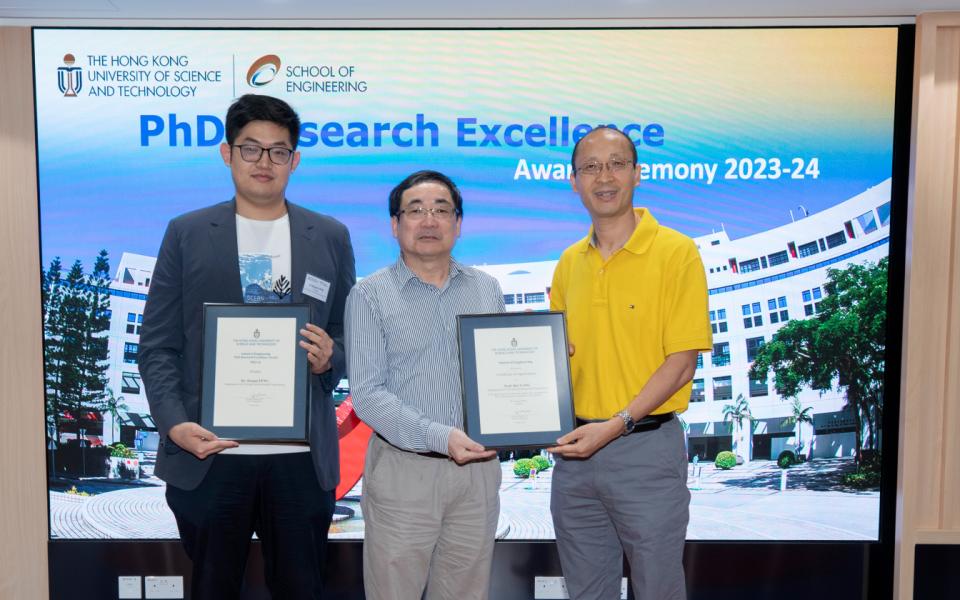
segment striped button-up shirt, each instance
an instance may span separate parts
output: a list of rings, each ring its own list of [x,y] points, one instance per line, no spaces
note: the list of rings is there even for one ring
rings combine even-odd
[[[399,258],[394,265],[383,269],[358,282],[348,296],[345,314],[345,347],[349,381],[354,408],[360,418],[394,446],[413,451],[431,451],[447,454],[449,434],[453,428],[462,428],[462,398],[456,315],[504,312],[502,289],[495,278],[474,268],[464,266],[451,259],[449,277],[441,288],[421,281]]]

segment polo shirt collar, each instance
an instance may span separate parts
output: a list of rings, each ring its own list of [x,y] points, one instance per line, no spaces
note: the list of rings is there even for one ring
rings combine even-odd
[[[622,248],[634,254],[643,254],[649,249],[658,231],[659,224],[650,211],[643,207],[635,207],[634,212],[639,218],[636,228]],[[582,253],[586,253],[591,247],[596,247],[596,236],[592,225],[587,236],[579,244],[578,250]]]

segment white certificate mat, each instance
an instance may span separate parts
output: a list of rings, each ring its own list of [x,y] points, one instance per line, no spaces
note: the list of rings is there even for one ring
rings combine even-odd
[[[558,406],[553,334],[550,326],[529,326],[478,329],[474,332],[480,429],[483,434],[558,431],[561,427]]]
[[[214,397],[213,425],[219,427],[292,427],[294,423],[294,409],[295,353],[297,346],[297,318],[272,318],[220,317],[217,324]]]

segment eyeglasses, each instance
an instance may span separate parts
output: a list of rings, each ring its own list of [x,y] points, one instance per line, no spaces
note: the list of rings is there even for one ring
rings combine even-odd
[[[270,160],[273,164],[280,165],[284,165],[289,162],[293,154],[293,150],[282,146],[266,148],[253,144],[240,144],[231,146],[239,149],[241,158],[246,162],[255,163],[259,161],[266,150]]]
[[[601,175],[605,165],[612,173],[619,173],[634,165],[634,162],[621,159],[612,159],[605,163],[595,161],[584,164],[577,169],[577,173],[593,176]]]
[[[457,211],[447,207],[437,207],[427,208],[420,206],[404,209],[396,211],[398,216],[402,214],[406,215],[411,221],[420,221],[425,220],[428,214],[433,216],[440,221],[449,220],[457,214]]]

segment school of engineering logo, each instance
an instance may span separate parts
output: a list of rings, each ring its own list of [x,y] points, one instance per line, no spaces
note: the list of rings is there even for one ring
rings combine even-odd
[[[83,80],[81,67],[75,66],[75,58],[73,54],[69,53],[63,57],[64,66],[58,68],[58,87],[64,97],[76,97],[82,88]]]
[[[280,71],[281,61],[277,55],[270,54],[261,57],[254,61],[248,70],[246,78],[248,84],[253,87],[263,87],[272,81]]]

